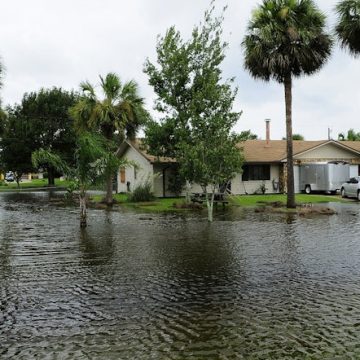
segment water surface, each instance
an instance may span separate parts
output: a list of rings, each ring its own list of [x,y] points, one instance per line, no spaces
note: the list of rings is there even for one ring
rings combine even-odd
[[[333,204],[339,214],[335,216],[318,216],[311,218],[271,214],[257,214],[252,211],[238,210],[217,215],[213,224],[207,224],[206,214],[170,215],[143,214],[127,210],[113,211],[89,210],[89,227],[84,231],[79,230],[77,209],[56,207],[48,203],[49,193],[1,193],[0,198],[0,359],[311,359],[359,359],[360,355],[360,208],[357,204]]]

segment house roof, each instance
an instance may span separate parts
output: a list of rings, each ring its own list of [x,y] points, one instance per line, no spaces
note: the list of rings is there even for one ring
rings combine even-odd
[[[268,144],[265,140],[248,140],[239,145],[243,148],[245,161],[248,162],[281,162],[285,160],[287,156],[286,147],[286,140],[270,140]],[[345,141],[323,140],[314,141],[294,140],[293,143],[293,153],[295,157],[310,150],[314,149],[326,144],[334,144],[339,147],[344,148],[359,155],[360,155],[360,142],[354,141]]]
[[[238,147],[243,149],[244,153],[245,162],[252,163],[278,163],[286,160],[286,140],[270,140],[267,144],[267,140],[248,140],[238,144]],[[293,153],[295,157],[301,154],[319,147],[326,144],[334,144],[339,147],[343,148],[360,156],[360,141],[346,141],[324,140],[313,141],[297,140],[293,140]],[[176,159],[168,157],[159,157],[149,154],[146,150],[140,139],[133,141],[127,141],[121,145],[118,152],[120,156],[124,153],[129,146],[135,149],[151,163],[175,163]]]
[[[133,148],[138,152],[147,160],[151,163],[176,163],[176,159],[175,158],[167,157],[159,157],[152,155],[149,154],[141,140],[142,139],[137,139],[135,140],[128,140],[123,143],[120,147],[118,151],[118,155],[120,156],[124,154],[128,147],[132,147]]]

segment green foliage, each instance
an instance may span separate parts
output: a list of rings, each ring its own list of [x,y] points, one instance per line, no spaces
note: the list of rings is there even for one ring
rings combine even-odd
[[[237,138],[239,142],[242,141],[250,140],[254,140],[258,139],[258,137],[257,135],[252,133],[251,130],[245,130],[247,131],[243,131],[238,134],[237,133]]]
[[[338,3],[336,7],[336,11],[338,15],[338,22],[335,28],[336,33],[342,47],[348,49],[352,55],[360,55],[360,0],[343,0]]]
[[[153,154],[167,156],[175,156],[179,164],[182,177],[188,181],[201,184],[205,190],[210,184],[214,192],[218,184],[231,179],[237,171],[241,170],[241,152],[235,147],[238,137],[230,132],[241,114],[231,110],[238,89],[232,90],[233,78],[223,82],[220,67],[225,57],[225,51],[227,44],[221,40],[222,30],[223,13],[218,17],[213,17],[214,6],[205,15],[204,22],[199,26],[194,27],[191,37],[188,41],[184,41],[178,31],[172,26],[163,37],[159,38],[157,46],[157,65],[153,64],[147,59],[144,71],[148,74],[150,83],[157,95],[156,108],[163,116],[160,124],[150,123],[146,131],[146,143]]]
[[[300,134],[293,134],[292,136],[292,140],[303,140],[301,141],[305,140],[304,136]],[[283,137],[282,140],[286,140],[286,137]]]
[[[133,191],[129,194],[128,201],[131,202],[144,202],[151,201],[155,198],[152,192],[152,183],[151,178],[147,179],[142,183],[135,187]]]
[[[292,139],[295,140],[304,140],[304,136],[300,134],[293,134]]]
[[[79,190],[79,185],[78,181],[73,180],[69,182],[67,187],[66,188],[66,192],[64,195],[65,201],[69,202],[73,202],[76,196],[76,191]]]
[[[61,157],[57,154],[48,150],[40,149],[32,153],[32,163],[35,169],[36,168],[43,167],[44,165],[53,167],[55,169],[60,172],[64,174],[69,172],[69,168],[68,166]]]
[[[331,52],[332,42],[331,36],[325,33],[325,16],[318,9],[313,0],[264,0],[254,12],[247,29],[247,33],[242,44],[245,54],[245,66],[253,77],[267,81],[272,78],[282,84],[288,75],[297,77],[305,74],[309,75],[318,71],[328,58]]]
[[[100,76],[100,84],[103,95],[102,100],[97,96],[94,86],[88,82],[84,82],[80,84],[82,94],[78,102],[70,109],[70,113],[75,121],[75,126],[80,132],[87,131],[99,131],[108,139],[116,140],[120,142],[126,137],[133,138],[139,127],[145,124],[149,117],[148,113],[144,107],[144,100],[140,97],[137,83],[133,80],[122,84],[117,74],[110,73],[104,78]]]
[[[4,138],[11,137],[10,141],[18,144],[27,143],[28,151],[24,153],[22,164],[22,172],[26,172],[32,167],[30,153],[40,149],[45,149],[57,154],[69,164],[73,164],[76,138],[75,132],[73,128],[73,122],[68,113],[68,108],[75,103],[77,97],[75,93],[65,91],[60,88],[54,88],[50,89],[42,89],[37,92],[25,93],[21,102],[8,110],[10,120],[22,127],[22,132],[9,133],[5,133]],[[49,184],[53,184],[54,180],[54,169],[50,163],[43,162],[41,165],[49,174]],[[22,151],[19,147],[19,158]],[[5,149],[5,153],[11,150]],[[7,157],[12,155],[4,154]]]
[[[122,84],[119,77],[115,73],[110,73],[104,78],[100,76],[100,83],[103,95],[102,99],[98,98],[94,88],[89,82],[85,82],[81,83],[82,95],[77,103],[70,109],[70,113],[75,121],[75,126],[79,133],[89,132],[101,134],[108,142],[106,145],[107,154],[98,159],[97,167],[107,165],[103,172],[106,176],[106,203],[111,204],[113,200],[112,187],[112,179],[113,175],[117,169],[118,160],[116,154],[116,149],[113,144],[119,145],[126,137],[133,139],[139,127],[143,125],[148,120],[149,116],[148,112],[144,109],[144,100],[139,96],[137,82],[131,81]]]
[[[176,196],[180,196],[185,186],[186,181],[180,170],[179,164],[175,164],[171,167],[171,171],[169,176],[168,177],[168,190]]]
[[[204,190],[213,192],[217,190],[219,184],[225,183],[235,177],[236,173],[240,173],[243,160],[240,150],[236,147],[237,139],[236,135],[230,135],[225,132],[222,134],[218,132],[210,131],[196,137],[196,143],[191,145],[184,143],[182,145],[183,158],[181,158],[182,168],[182,172],[186,178],[193,182],[200,184]],[[219,121],[219,128],[224,125]]]
[[[338,138],[338,140],[343,141],[360,141],[360,132],[356,133],[354,129],[349,129],[346,136],[344,133],[339,133]]]
[[[29,123],[27,119],[19,118],[15,116],[11,111],[9,115],[3,122],[3,132],[0,140],[0,144],[1,154],[0,152],[1,163],[4,170],[8,171],[10,170],[14,172],[17,183],[19,183],[21,177],[24,173],[31,172],[33,168],[31,161],[31,154],[34,148],[34,143],[32,137],[32,133],[29,127]]]

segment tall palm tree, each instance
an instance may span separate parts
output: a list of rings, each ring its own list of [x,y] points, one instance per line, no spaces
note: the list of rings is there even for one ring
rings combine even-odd
[[[113,73],[108,73],[105,78],[100,76],[100,84],[103,95],[102,99],[98,98],[94,86],[88,82],[84,82],[80,84],[82,95],[78,103],[69,110],[75,121],[75,127],[81,132],[89,131],[100,133],[110,142],[116,141],[118,144],[127,137],[133,139],[139,127],[145,123],[149,116],[144,107],[144,100],[139,95],[138,86],[135,81],[130,81],[122,84],[119,77]],[[108,205],[113,204],[113,199],[112,184],[114,169],[109,165],[106,178],[106,196],[105,200]]]
[[[326,61],[330,54],[332,45],[332,39],[325,31],[325,17],[318,9],[312,0],[264,0],[253,14],[248,26],[246,35],[242,43],[245,55],[245,67],[254,78],[268,81],[272,79],[284,85],[285,95],[286,123],[287,155],[287,208],[293,208],[297,205],[295,203],[294,184],[292,131],[292,86],[293,78],[312,74],[319,70]]]
[[[350,53],[356,56],[360,54],[360,0],[343,0],[338,3],[336,7],[336,11],[338,15],[338,22],[335,28],[335,30],[342,47],[348,49]]]

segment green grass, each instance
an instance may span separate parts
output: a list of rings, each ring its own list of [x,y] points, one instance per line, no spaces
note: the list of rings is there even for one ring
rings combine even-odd
[[[267,195],[242,195],[232,196],[230,202],[231,204],[239,206],[258,206],[260,203],[265,202],[271,203],[274,202],[281,202],[286,205],[286,195],[282,194],[269,194]],[[321,195],[315,195],[297,194],[295,198],[297,204],[316,203],[339,202],[344,202],[339,196]]]
[[[47,187],[48,185],[48,180],[46,179],[33,179],[35,180],[28,181],[24,181],[20,182],[20,186],[19,189],[16,182],[6,183],[0,183],[0,192],[3,191],[10,191],[26,189],[35,188],[40,188]],[[55,186],[58,187],[67,187],[70,181],[66,180],[55,179]]]
[[[178,208],[174,207],[174,204],[180,204],[184,202],[184,198],[166,198],[162,199],[157,199],[153,201],[149,202],[139,203],[129,203],[129,205],[140,209],[149,211],[154,212],[162,212],[181,211],[188,210],[190,209]]]
[[[129,202],[127,194],[115,194],[114,199],[121,205],[125,206],[144,210],[154,212],[184,211],[189,209],[174,208],[174,203],[179,204],[184,203],[184,198],[155,198],[154,200],[147,202]],[[104,195],[91,195],[91,200],[97,203],[102,201],[104,199]]]
[[[120,205],[153,212],[185,211],[190,209],[175,208],[173,203],[180,204],[184,202],[184,198],[157,198],[152,201],[135,203],[129,202],[126,194],[117,194],[113,197]],[[286,195],[280,194],[269,195],[242,195],[232,196],[229,200],[229,204],[234,206],[253,207],[258,206],[263,203],[282,202],[285,206],[286,202]],[[338,196],[316,195],[296,194],[296,202],[299,204],[316,203],[339,202],[344,201]],[[94,195],[90,199],[95,202],[103,201],[104,195]]]

